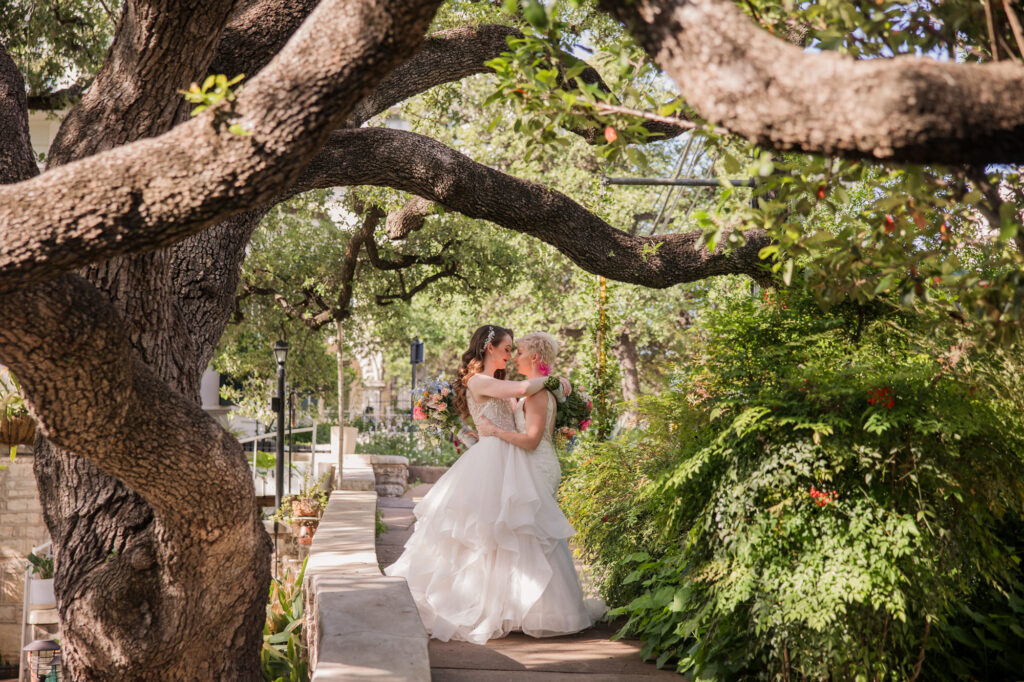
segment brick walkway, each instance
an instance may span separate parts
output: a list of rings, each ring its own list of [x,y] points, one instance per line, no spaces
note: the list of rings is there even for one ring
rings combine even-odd
[[[634,640],[609,641],[617,628],[613,625],[603,624],[582,633],[563,637],[538,639],[515,633],[480,646],[462,642],[442,642],[430,640],[429,649],[433,681],[438,682],[528,682],[538,681],[651,682],[659,680],[680,682],[683,678],[668,670],[657,670],[653,664],[642,662],[639,655],[641,643]],[[404,544],[411,533],[414,520],[412,507],[431,488],[429,483],[410,488],[404,498],[378,498],[378,510],[390,529],[377,538],[377,556],[382,568],[394,562],[401,553]]]

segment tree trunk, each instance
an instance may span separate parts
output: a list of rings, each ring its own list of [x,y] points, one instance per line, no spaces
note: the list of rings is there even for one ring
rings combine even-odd
[[[161,518],[141,496],[85,458],[40,439],[35,466],[41,501],[57,559],[55,588],[61,613],[63,656],[71,680],[146,679],[258,679],[262,629],[270,571],[270,541],[259,520],[247,465],[238,461],[240,451],[217,453],[233,459],[245,476],[233,531],[214,542],[200,541],[200,534]],[[85,276],[110,299],[120,316],[133,351],[171,387],[198,407],[200,379],[231,313],[245,246],[263,211],[242,214],[175,247],[142,256],[114,260],[88,269]],[[153,441],[150,448],[164,457],[179,457],[173,442]],[[192,472],[197,478],[216,475],[200,465]],[[199,442],[195,445],[206,450],[215,444]]]
[[[620,381],[623,400],[628,405],[621,418],[623,424],[633,424],[637,418],[637,413],[635,407],[635,401],[641,393],[638,370],[638,355],[636,346],[630,335],[630,331],[627,327],[619,334],[614,351],[620,367]]]
[[[343,479],[343,461],[345,449],[344,426],[345,428],[344,403],[345,387],[343,353],[342,347],[343,339],[343,320],[335,320],[337,372],[338,382],[338,413],[339,435],[339,450],[338,469],[336,473],[336,485],[340,490]]]

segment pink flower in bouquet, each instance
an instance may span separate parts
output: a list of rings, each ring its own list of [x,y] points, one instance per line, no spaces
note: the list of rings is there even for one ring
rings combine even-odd
[[[427,416],[420,407],[419,405],[415,405],[413,409],[413,420],[423,420],[427,418]]]
[[[580,431],[584,431],[592,424],[592,420],[588,418],[588,419],[583,420],[580,424]]]
[[[543,362],[539,362],[537,368],[540,375],[545,376],[549,376],[551,372],[552,368],[547,364]]]
[[[450,389],[446,387],[442,389],[441,394],[443,396],[445,396],[449,395],[450,391]]]

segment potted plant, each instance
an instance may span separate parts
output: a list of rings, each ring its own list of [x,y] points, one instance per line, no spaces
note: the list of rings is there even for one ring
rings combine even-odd
[[[292,502],[292,509],[294,516],[303,517],[319,517],[327,505],[328,496],[327,481],[330,474],[325,474],[313,484],[308,471],[303,476],[303,487],[300,493],[294,496]]]
[[[54,560],[52,556],[30,553],[27,557],[31,574],[28,585],[28,603],[35,609],[45,609],[54,608],[56,604],[53,584],[54,568]]]
[[[277,521],[289,523],[300,544],[310,545],[320,517],[326,507],[329,494],[327,486],[330,474],[323,475],[316,483],[311,485],[311,481],[308,472],[304,475],[303,488],[298,494],[286,496],[272,518]]]
[[[12,460],[16,454],[17,446],[21,444],[30,444],[34,442],[36,429],[34,421],[29,414],[21,393],[20,386],[13,374],[0,374],[0,445],[10,446]]]

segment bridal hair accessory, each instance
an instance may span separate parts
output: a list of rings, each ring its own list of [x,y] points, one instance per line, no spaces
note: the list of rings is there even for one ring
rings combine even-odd
[[[493,326],[488,326],[489,331],[486,338],[484,343],[483,350],[486,352],[487,347],[491,344],[493,340],[495,335],[495,330],[494,332]]]

